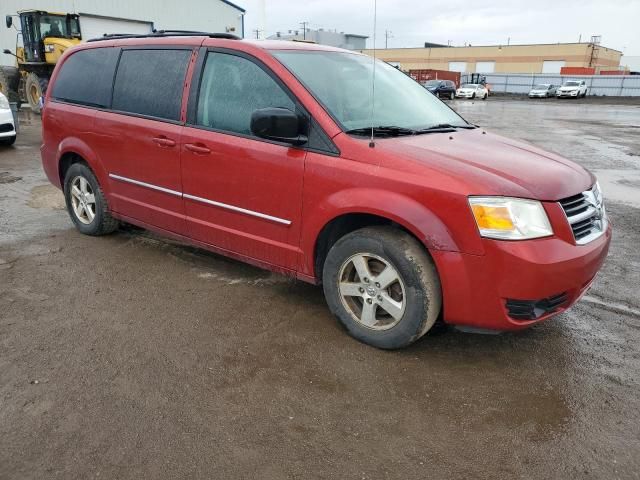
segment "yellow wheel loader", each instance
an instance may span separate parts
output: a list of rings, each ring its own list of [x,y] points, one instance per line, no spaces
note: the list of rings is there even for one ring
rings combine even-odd
[[[32,110],[36,113],[40,113],[40,99],[47,87],[52,72],[56,63],[64,52],[69,48],[80,43],[81,39],[79,16],[75,14],[54,13],[35,10],[19,11],[17,15],[6,15],[6,27],[17,29],[15,54],[8,49],[4,49],[4,53],[14,56],[16,60],[16,67],[0,67],[0,91],[8,96],[10,100],[19,102],[24,101],[29,104]],[[20,28],[15,27],[13,20],[15,16],[20,19]]]

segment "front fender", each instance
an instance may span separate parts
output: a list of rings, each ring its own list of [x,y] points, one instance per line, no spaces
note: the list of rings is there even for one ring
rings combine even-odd
[[[317,239],[324,227],[336,218],[349,214],[370,214],[388,219],[402,226],[415,236],[430,250],[453,251],[457,252],[461,250],[451,231],[441,219],[424,205],[411,198],[394,192],[372,188],[352,188],[331,194],[321,202],[310,207],[305,206],[305,219],[306,223],[301,240],[302,251],[306,253],[302,266],[302,273],[311,276],[315,275],[315,267],[314,263],[316,243]]]

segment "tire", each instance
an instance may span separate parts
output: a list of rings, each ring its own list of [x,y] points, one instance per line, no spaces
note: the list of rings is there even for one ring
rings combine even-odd
[[[475,92],[474,92],[471,97],[471,99],[475,99],[476,95]]]
[[[483,97],[482,98],[483,101],[487,100],[488,94],[485,93]]]
[[[74,163],[68,170],[65,176],[64,191],[66,206],[72,221],[77,229],[85,235],[98,236],[109,234],[118,229],[118,221],[111,216],[105,196],[95,176],[89,167],[83,163]],[[77,189],[85,196],[81,199],[81,195],[76,195]]]
[[[20,76],[19,71],[16,67],[6,67],[2,66],[0,69],[0,92],[4,94],[8,98],[10,102],[16,101],[17,93],[20,80]]]
[[[15,143],[16,139],[16,135],[15,135],[11,137],[0,138],[0,145],[5,146],[11,146]]]
[[[364,343],[382,349],[395,349],[407,346],[423,336],[435,323],[440,313],[442,302],[440,281],[432,260],[424,246],[409,234],[393,227],[366,227],[346,235],[337,241],[328,253],[323,269],[323,288],[329,308],[352,337]]]
[[[25,94],[27,102],[34,113],[40,114],[40,107],[39,100],[40,98],[46,90],[48,85],[48,78],[41,77],[32,72],[27,75],[25,82]]]
[[[451,92],[453,93],[450,93],[449,99],[452,100],[456,99],[455,98],[455,93]]]

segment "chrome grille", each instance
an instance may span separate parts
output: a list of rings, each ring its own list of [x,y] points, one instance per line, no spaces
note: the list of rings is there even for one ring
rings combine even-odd
[[[607,227],[607,220],[606,213],[601,193],[597,183],[593,188],[581,193],[564,199],[559,202],[565,213],[572,230],[576,243],[582,245],[591,242],[603,234]]]

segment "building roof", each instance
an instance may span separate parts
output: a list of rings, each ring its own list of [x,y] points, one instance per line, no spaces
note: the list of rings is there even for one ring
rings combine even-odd
[[[464,49],[469,48],[504,48],[519,47],[542,46],[557,46],[580,45],[592,45],[592,42],[558,42],[554,43],[547,43],[525,44],[510,44],[478,45],[456,46],[450,46],[444,45],[440,46],[436,46],[438,44],[432,44],[435,46],[424,47],[396,47],[386,49],[389,50],[422,50],[430,48]],[[621,51],[601,45],[598,48],[602,48],[620,53],[622,53]],[[380,51],[385,49],[377,48]]]
[[[235,4],[228,0],[219,0],[222,2],[236,9],[242,13],[246,13],[246,10],[243,8]]]

